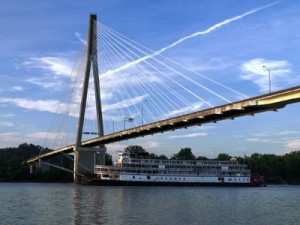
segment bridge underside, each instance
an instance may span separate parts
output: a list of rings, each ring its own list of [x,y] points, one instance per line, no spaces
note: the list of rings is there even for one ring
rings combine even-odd
[[[196,112],[164,120],[122,131],[110,134],[82,142],[82,147],[93,147],[134,138],[155,134],[187,127],[225,120],[243,116],[252,115],[262,112],[271,111],[275,111],[286,106],[286,105],[300,101],[300,86],[252,98],[220,106]],[[32,163],[41,159],[55,156],[55,155],[63,153],[69,153],[74,151],[74,145],[70,145],[27,160],[27,163]]]

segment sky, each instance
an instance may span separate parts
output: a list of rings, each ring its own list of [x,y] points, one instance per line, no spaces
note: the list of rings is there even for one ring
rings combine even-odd
[[[93,13],[98,15],[98,21],[137,42],[191,69],[199,72],[249,97],[267,93],[269,89],[268,71],[263,66],[270,69],[272,91],[300,85],[300,67],[298,54],[300,47],[300,2],[296,0],[273,1],[269,0],[188,0],[152,0],[114,0],[58,1],[17,0],[6,1],[0,0],[0,148],[13,147],[25,142],[43,145],[57,107],[61,100],[61,96],[70,78],[70,72],[82,48],[87,32],[89,15]],[[216,157],[220,152],[236,156],[250,155],[254,153],[283,154],[300,149],[300,120],[298,119],[300,104],[294,104],[275,112],[269,112],[247,117],[238,118],[233,121],[225,121],[136,139],[107,145],[108,152],[113,153],[131,144],[141,145],[149,151],[170,156],[185,147],[191,147],[196,156]]]

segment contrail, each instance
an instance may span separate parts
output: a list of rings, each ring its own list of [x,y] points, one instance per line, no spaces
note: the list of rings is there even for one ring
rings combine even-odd
[[[280,1],[277,1],[270,4],[260,7],[251,10],[242,14],[223,21],[212,26],[204,31],[200,31],[187,36],[182,38],[167,46],[151,54],[145,56],[134,61],[128,63],[115,69],[111,70],[109,70],[103,74],[101,75],[108,75],[117,72],[121,71],[137,64],[150,58],[152,58],[164,52],[169,49],[174,47],[183,42],[191,38],[198,36],[204,35],[214,31],[224,26],[233,22],[241,19],[247,16],[265,9],[274,5],[278,3]]]

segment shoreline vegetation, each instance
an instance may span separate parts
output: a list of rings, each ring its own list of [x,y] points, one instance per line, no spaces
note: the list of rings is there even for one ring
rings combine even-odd
[[[247,164],[252,173],[258,173],[264,177],[267,184],[300,184],[300,151],[295,151],[281,155],[255,153],[247,157],[239,157],[231,156],[225,153],[220,153],[215,159],[209,159],[203,156],[195,156],[192,152],[191,148],[183,148],[177,153],[170,157],[170,159],[195,160],[229,160],[232,158],[236,158],[238,162]],[[46,170],[38,169],[35,174],[30,174],[29,165],[23,164],[24,160],[32,157],[38,155],[40,151],[45,149],[40,146],[25,143],[15,147],[0,149],[0,182],[51,182],[55,183],[62,182],[73,182],[73,174],[54,168],[50,167]],[[153,153],[149,153],[140,146],[136,145],[126,147],[124,150],[129,153],[134,157],[144,158],[169,159],[164,155],[157,155]],[[73,168],[73,161],[66,157],[62,156],[58,156],[49,160],[50,163],[72,170]],[[106,165],[112,164],[112,156],[106,153]]]

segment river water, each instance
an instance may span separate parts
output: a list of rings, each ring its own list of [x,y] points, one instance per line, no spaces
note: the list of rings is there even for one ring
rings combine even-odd
[[[262,188],[233,187],[122,187],[83,186],[70,184],[11,183],[0,183],[0,224],[7,225],[13,225],[26,224],[30,225],[39,224],[59,225],[72,224],[110,224],[114,225],[125,224],[162,224],[175,225],[190,224],[213,225],[252,224],[261,225],[300,225],[300,186],[270,186]]]

